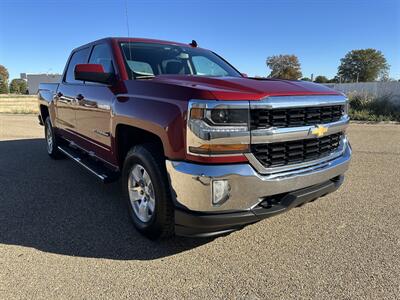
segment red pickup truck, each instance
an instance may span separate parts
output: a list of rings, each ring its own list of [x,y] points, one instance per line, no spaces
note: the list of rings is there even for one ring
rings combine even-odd
[[[316,199],[336,190],[343,183],[343,175],[350,165],[351,149],[345,131],[349,123],[347,98],[338,92],[310,82],[247,78],[221,57],[211,51],[197,47],[195,41],[189,44],[134,38],[105,38],[82,46],[72,51],[59,84],[41,84],[39,91],[40,122],[44,127],[48,154],[53,158],[70,157],[104,182],[120,180],[131,219],[138,230],[150,238],[167,237],[174,234],[186,236],[208,236],[226,233]]]

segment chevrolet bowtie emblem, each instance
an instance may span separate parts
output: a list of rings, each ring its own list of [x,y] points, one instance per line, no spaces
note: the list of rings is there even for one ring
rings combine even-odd
[[[316,128],[314,129],[312,129],[311,133],[317,136],[318,137],[322,137],[328,130],[328,128],[321,125],[316,125]]]

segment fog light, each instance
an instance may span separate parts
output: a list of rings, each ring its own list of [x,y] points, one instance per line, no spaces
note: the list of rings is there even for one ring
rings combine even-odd
[[[231,189],[229,184],[227,180],[214,180],[212,184],[212,201],[213,205],[223,204],[222,203],[229,199],[230,195],[230,191]]]

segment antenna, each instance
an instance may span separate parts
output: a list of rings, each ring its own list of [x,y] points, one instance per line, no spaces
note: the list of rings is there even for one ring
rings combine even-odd
[[[127,33],[129,39],[130,37],[129,23],[128,12],[128,0],[125,0],[125,11],[126,19]],[[131,45],[128,41],[129,53],[129,60],[132,61]],[[131,79],[135,77],[133,71],[129,65],[128,63],[129,70],[130,68],[132,78]]]
[[[128,0],[125,0],[125,10],[126,18],[127,34],[129,38],[130,36],[129,26],[128,11]]]

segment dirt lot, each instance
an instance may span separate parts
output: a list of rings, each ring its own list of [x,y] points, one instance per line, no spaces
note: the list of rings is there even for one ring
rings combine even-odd
[[[0,115],[0,299],[33,298],[178,298],[238,298],[261,299],[269,298],[360,299],[399,299],[400,292],[400,125],[351,125],[349,132],[354,151],[354,157],[344,185],[338,192],[285,214],[268,219],[226,236],[213,239],[176,239],[160,242],[147,241],[133,230],[120,197],[119,184],[103,185],[69,160],[53,161],[47,157],[41,128],[33,116]]]

